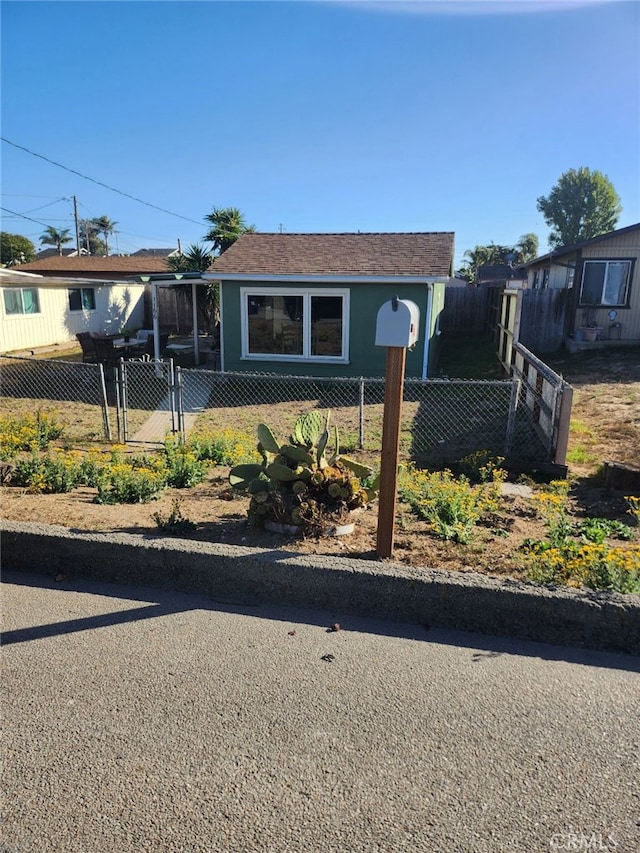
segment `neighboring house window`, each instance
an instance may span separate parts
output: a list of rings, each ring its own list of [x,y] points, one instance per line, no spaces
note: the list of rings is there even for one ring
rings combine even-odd
[[[11,288],[3,290],[4,306],[6,315],[38,314],[40,311],[38,291],[36,288]]]
[[[544,271],[543,269],[542,282],[542,289],[548,289],[549,285],[549,281],[550,273],[549,269],[545,269]]]
[[[294,290],[256,289],[242,288],[241,292],[242,308],[242,357],[250,356],[274,358],[281,360],[327,359],[345,361],[347,357],[348,301],[348,290]]]
[[[96,309],[95,288],[69,288],[68,293],[69,309],[71,312],[80,311],[92,311]]]
[[[572,289],[574,285],[575,277],[575,265],[570,265],[567,270],[566,285],[566,289]]]
[[[613,261],[584,261],[580,301],[581,305],[623,306],[628,305],[632,266],[632,260],[617,260]]]
[[[539,270],[535,270],[533,278],[533,282],[532,287],[534,289],[538,289],[539,285]]]

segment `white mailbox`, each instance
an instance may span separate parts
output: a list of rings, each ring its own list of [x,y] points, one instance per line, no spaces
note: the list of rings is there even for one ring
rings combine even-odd
[[[389,347],[411,347],[417,342],[418,338],[419,321],[420,315],[418,306],[413,301],[395,298],[383,304],[379,310],[377,315],[375,345]]]

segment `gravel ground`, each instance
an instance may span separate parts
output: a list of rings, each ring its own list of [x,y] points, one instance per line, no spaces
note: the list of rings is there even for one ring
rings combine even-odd
[[[102,853],[252,851],[287,853],[323,851],[441,851],[445,853],[499,853],[503,851],[600,850],[635,853],[640,849],[639,737],[640,659],[351,617],[274,607],[231,607],[201,597],[79,581],[64,589],[45,577],[3,572],[4,663],[4,853]],[[327,631],[337,620],[342,630]]]

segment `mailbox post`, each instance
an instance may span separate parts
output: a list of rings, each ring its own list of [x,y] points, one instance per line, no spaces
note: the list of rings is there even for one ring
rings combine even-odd
[[[395,510],[396,506],[399,445],[406,353],[406,349],[418,341],[419,310],[415,302],[394,298],[379,308],[377,316],[375,346],[387,346],[382,447],[376,552],[381,557],[393,556]]]

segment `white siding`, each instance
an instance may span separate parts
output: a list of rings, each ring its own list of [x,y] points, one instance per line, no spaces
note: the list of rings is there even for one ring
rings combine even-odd
[[[6,315],[3,290],[17,285],[1,285],[0,290],[0,352],[7,352],[67,342],[74,339],[78,331],[103,331],[115,335],[123,326],[140,327],[144,324],[144,284],[88,284],[76,285],[71,283],[67,285],[51,284],[37,284],[41,313],[28,315]],[[68,287],[95,288],[96,311],[69,312]],[[26,281],[23,287],[35,287],[34,283]]]

